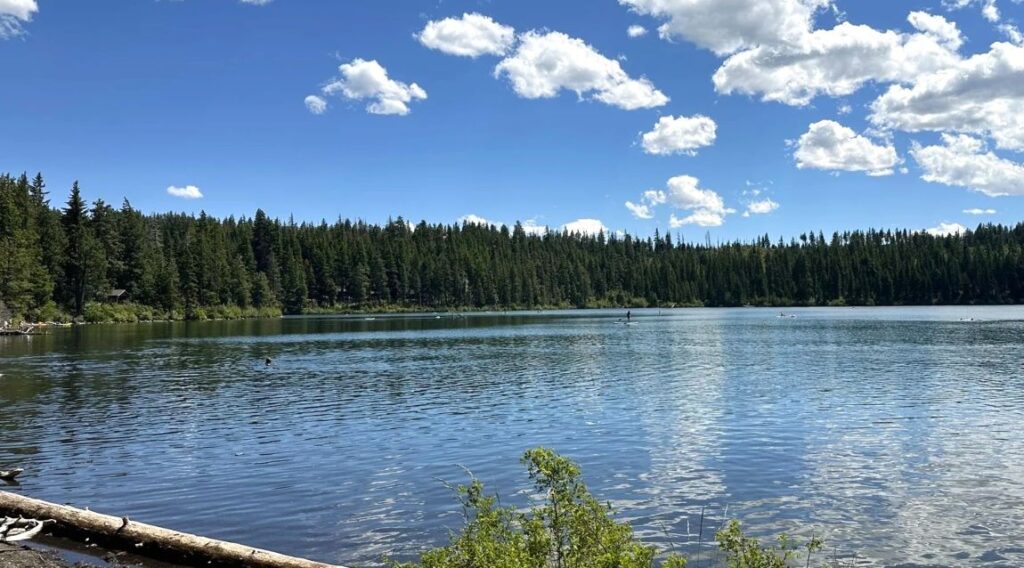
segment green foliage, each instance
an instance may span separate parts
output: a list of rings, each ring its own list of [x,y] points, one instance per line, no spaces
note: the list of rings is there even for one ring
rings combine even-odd
[[[716,534],[716,540],[726,555],[726,560],[728,568],[788,568],[803,559],[802,564],[809,565],[813,554],[821,549],[822,541],[814,536],[802,546],[784,533],[777,538],[777,545],[773,547],[763,546],[759,540],[744,535],[738,521],[732,520]]]
[[[466,524],[461,533],[453,536],[448,546],[424,553],[419,564],[392,564],[400,568],[652,568],[657,550],[636,541],[630,525],[612,520],[610,506],[602,504],[592,496],[581,479],[581,471],[576,464],[548,449],[538,448],[526,452],[522,459],[542,503],[523,513],[514,508],[501,506],[495,496],[486,494],[482,483],[474,478],[469,485],[458,487],[458,494],[464,509]],[[666,568],[685,568],[685,558],[672,554],[662,565]]]
[[[42,305],[30,311],[26,315],[26,320],[33,322],[47,322],[68,323],[72,321],[71,315],[60,309],[51,299]]]
[[[82,316],[86,304],[104,300],[111,289],[126,289],[131,300],[164,315],[182,313],[189,318],[234,317],[216,306],[278,310],[288,313],[347,311],[381,311],[598,307],[706,306],[1007,304],[1024,302],[1024,226],[982,225],[966,234],[937,237],[913,231],[858,231],[825,235],[809,233],[789,242],[762,237],[748,243],[700,244],[659,236],[643,239],[626,235],[528,234],[523,227],[452,226],[422,222],[413,227],[400,217],[381,226],[343,220],[330,223],[283,223],[258,210],[254,218],[226,219],[180,214],[142,215],[126,201],[116,209],[99,200],[88,207],[77,182],[62,210],[52,209],[43,177],[0,175],[0,300],[14,317],[34,316],[52,301],[58,309]]]
[[[230,305],[224,305],[194,308],[190,314],[178,309],[168,312],[146,305],[126,303],[116,304],[92,302],[85,305],[83,320],[88,323],[134,323],[144,321],[173,320],[226,320],[281,317],[281,310],[275,307],[261,308],[250,307],[246,308]],[[64,315],[51,318],[40,318],[40,321],[70,321],[66,314]]]

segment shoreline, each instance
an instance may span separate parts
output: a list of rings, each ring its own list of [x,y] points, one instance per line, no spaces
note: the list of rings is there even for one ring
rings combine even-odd
[[[471,307],[436,309],[425,307],[398,308],[393,306],[375,308],[344,310],[309,309],[297,314],[285,314],[260,316],[226,317],[212,317],[200,319],[168,318],[139,319],[135,321],[120,321],[114,320],[67,322],[38,322],[26,324],[37,328],[41,332],[29,334],[11,334],[9,336],[42,335],[53,329],[63,329],[101,325],[131,325],[161,323],[192,323],[269,320],[308,317],[348,317],[371,316],[495,314],[513,314],[555,312],[575,312],[627,310],[689,310],[696,309],[719,310],[754,309],[777,310],[808,309],[860,309],[883,308],[986,308],[1024,306],[1024,304],[880,304],[869,305],[848,304],[844,305],[755,305],[733,306],[674,305],[654,306],[590,306],[584,307],[562,306],[516,307],[512,308],[490,307],[479,308]]]

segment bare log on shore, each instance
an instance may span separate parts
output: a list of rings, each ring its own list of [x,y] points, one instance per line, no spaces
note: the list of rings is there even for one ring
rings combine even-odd
[[[0,515],[40,519],[52,519],[55,523],[52,530],[56,534],[89,539],[108,548],[126,550],[133,554],[195,566],[274,568],[345,568],[292,557],[268,551],[179,532],[133,521],[126,517],[120,518],[38,500],[7,492],[0,491]]]

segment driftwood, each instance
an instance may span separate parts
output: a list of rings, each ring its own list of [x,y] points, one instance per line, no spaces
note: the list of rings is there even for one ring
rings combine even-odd
[[[51,520],[42,520],[2,517],[0,520],[0,543],[9,543],[30,540],[41,532],[46,524],[54,522]]]
[[[109,548],[129,551],[133,554],[195,566],[273,568],[344,568],[337,566],[291,557],[268,551],[170,530],[142,523],[67,506],[58,505],[7,492],[0,491],[0,515],[54,520],[53,532],[60,535],[82,538]]]

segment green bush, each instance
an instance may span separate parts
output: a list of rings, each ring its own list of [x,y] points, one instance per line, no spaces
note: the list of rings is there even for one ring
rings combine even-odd
[[[484,493],[483,484],[474,478],[469,485],[458,487],[458,494],[467,520],[462,533],[454,536],[447,546],[424,553],[419,564],[390,564],[397,568],[652,568],[657,550],[637,541],[630,525],[613,521],[610,506],[598,502],[581,480],[581,471],[575,463],[548,449],[538,448],[526,452],[522,459],[537,492],[544,502],[524,513],[514,508],[500,506],[496,497]],[[685,558],[672,554],[663,564],[663,568],[683,568],[686,564]]]
[[[809,566],[812,555],[821,549],[823,543],[820,539],[813,537],[803,546],[784,534],[779,535],[777,547],[765,547],[756,539],[744,535],[738,521],[732,520],[716,534],[716,540],[725,553],[728,568],[787,568],[805,556],[799,550],[806,550],[806,560],[805,565]]]
[[[66,323],[72,321],[71,316],[59,308],[54,301],[50,300],[45,304],[34,311],[28,314],[28,320],[35,322],[53,322]]]

